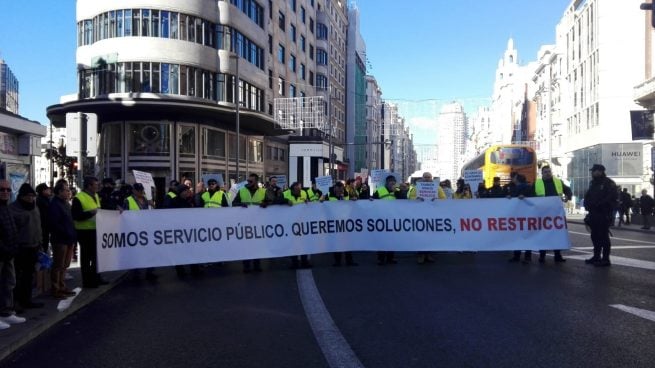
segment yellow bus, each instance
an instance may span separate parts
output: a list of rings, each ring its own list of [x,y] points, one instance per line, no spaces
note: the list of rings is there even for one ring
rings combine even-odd
[[[500,144],[502,145],[494,145],[488,148],[480,155],[464,165],[462,171],[462,177],[465,170],[482,170],[485,187],[490,188],[493,184],[493,178],[497,176],[501,178],[501,186],[510,182],[510,174],[513,172],[524,175],[529,183],[534,183],[536,178],[537,168],[537,161],[535,152],[532,147],[524,145]]]

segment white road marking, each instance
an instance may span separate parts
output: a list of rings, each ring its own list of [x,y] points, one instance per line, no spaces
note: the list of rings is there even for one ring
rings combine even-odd
[[[630,267],[651,270],[655,270],[655,262],[639,260],[635,259],[616,256],[610,256],[610,258],[612,265],[617,265]],[[583,250],[571,249],[577,252],[584,253],[584,255],[571,255],[566,258],[570,258],[568,259],[585,260],[591,252],[581,251]]]
[[[655,245],[655,242],[645,241],[640,240],[632,239],[625,238],[611,237],[612,240],[616,240],[629,241],[638,243],[642,243],[646,244]],[[585,233],[579,232],[569,231],[570,234],[572,234],[590,236],[590,234],[589,233]]]
[[[330,367],[349,367],[358,368],[363,366],[337,327],[326,308],[314,281],[312,272],[309,270],[297,270],[297,283],[302,304],[317,342],[322,351],[327,362]]]
[[[651,321],[655,322],[655,312],[647,310],[634,307],[632,307],[620,304],[615,304],[613,305],[609,305],[609,306],[623,311],[637,316]]]

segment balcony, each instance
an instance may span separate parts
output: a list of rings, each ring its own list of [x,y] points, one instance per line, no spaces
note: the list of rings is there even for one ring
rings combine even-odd
[[[649,79],[634,87],[633,97],[636,102],[646,108],[651,109],[655,106],[655,77]]]

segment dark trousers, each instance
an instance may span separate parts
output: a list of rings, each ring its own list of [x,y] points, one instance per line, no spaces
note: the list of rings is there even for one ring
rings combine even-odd
[[[378,263],[381,264],[387,263],[391,263],[395,262],[395,253],[392,251],[380,251],[378,252],[377,253]]]
[[[291,268],[308,267],[309,265],[308,256],[306,255],[301,255],[299,256],[290,256],[289,258],[291,262]]]
[[[261,270],[261,263],[260,259],[256,259],[252,260],[243,260],[242,262],[244,271],[245,270],[251,270],[251,265],[253,266],[255,270]]]
[[[333,253],[334,259],[334,263],[338,265],[340,265],[342,260],[342,255],[346,254],[345,255],[345,258],[346,264],[350,265],[354,264],[353,256],[353,252],[335,252],[337,253]]]
[[[531,260],[532,252],[533,251],[527,250],[525,251],[524,252],[524,259],[529,260]],[[517,250],[513,252],[513,257],[518,260],[521,256],[521,252],[523,251]]]
[[[643,228],[650,229],[650,214],[643,214],[642,212]]]
[[[591,225],[591,238],[594,248],[593,253],[595,258],[599,259],[602,253],[602,259],[609,260],[611,245],[609,233],[609,224],[602,221],[593,221]]]
[[[35,264],[37,261],[37,253],[39,249],[37,246],[32,248],[20,248],[14,260],[16,276],[16,286],[14,289],[14,301],[21,304],[30,304],[32,297],[32,291],[35,269]]]
[[[80,247],[80,264],[82,279],[82,287],[97,287],[99,284],[99,275],[97,271],[97,260],[96,237],[96,230],[77,230],[78,240]]]

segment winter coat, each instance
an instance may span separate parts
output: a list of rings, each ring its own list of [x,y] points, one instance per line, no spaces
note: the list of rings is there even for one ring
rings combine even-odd
[[[48,215],[48,228],[51,233],[51,240],[52,244],[74,245],[77,241],[77,234],[75,230],[72,214],[71,207],[69,203],[56,197],[50,203]]]
[[[33,248],[41,246],[42,240],[41,216],[38,208],[34,202],[31,208],[26,208],[25,204],[19,200],[15,200],[9,207],[15,222],[18,236],[17,237],[18,246],[22,248]]]

